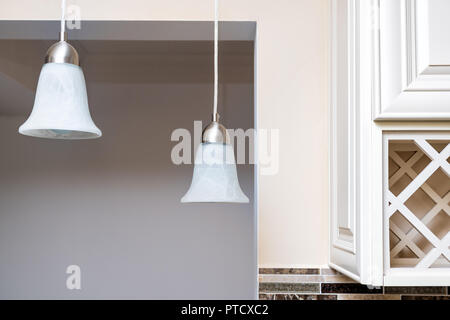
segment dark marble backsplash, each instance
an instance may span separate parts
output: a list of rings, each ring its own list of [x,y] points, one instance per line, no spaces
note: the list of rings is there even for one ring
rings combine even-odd
[[[369,288],[368,286],[360,284],[334,270],[326,268],[259,268],[259,298],[262,300],[450,300],[449,288],[444,286],[438,287],[391,287]]]

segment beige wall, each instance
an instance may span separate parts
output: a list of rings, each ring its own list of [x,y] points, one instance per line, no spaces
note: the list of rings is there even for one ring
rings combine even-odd
[[[221,0],[220,14],[221,20],[254,20],[258,22],[257,43],[257,125],[261,128],[280,128],[280,171],[276,176],[259,176],[259,262],[262,267],[286,267],[321,265],[327,263],[328,223],[327,211],[328,205],[327,131],[328,31],[328,0]],[[211,20],[213,9],[213,0],[95,0],[67,1],[81,6],[83,20]],[[0,0],[0,19],[15,20],[32,20],[59,19],[59,0],[46,1],[26,0]]]

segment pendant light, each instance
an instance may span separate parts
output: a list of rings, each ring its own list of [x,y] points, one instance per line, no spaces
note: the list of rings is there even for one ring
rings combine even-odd
[[[84,75],[79,63],[79,57],[77,52],[67,41],[67,35],[65,31],[65,0],[62,0],[62,11],[60,41],[51,46],[48,50],[45,59],[45,63],[42,68],[37,87],[34,105],[28,120],[19,128],[19,133],[24,135],[43,138],[62,139],[86,139],[99,138],[102,134],[92,120],[90,115]]]
[[[194,169],[192,182],[188,191],[181,200],[182,203],[203,202],[246,203],[250,202],[242,190],[239,183],[237,173],[234,155],[234,150],[231,144],[230,138],[225,127],[219,123],[220,117],[217,111],[218,99],[218,0],[215,0],[214,42],[214,97],[213,120],[204,130],[202,136],[202,142],[199,146],[196,152]]]

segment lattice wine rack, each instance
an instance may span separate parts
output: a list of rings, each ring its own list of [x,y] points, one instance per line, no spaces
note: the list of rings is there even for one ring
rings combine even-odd
[[[391,269],[400,268],[414,268],[414,270],[428,270],[432,268],[450,268],[450,165],[449,161],[450,153],[450,134],[418,134],[414,133],[402,134],[391,133],[386,135],[385,140],[385,163],[384,202],[385,232],[385,268]]]

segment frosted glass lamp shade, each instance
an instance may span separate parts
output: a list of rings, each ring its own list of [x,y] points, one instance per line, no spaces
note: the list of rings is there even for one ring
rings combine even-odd
[[[27,120],[19,129],[19,133],[25,135],[44,138],[63,139],[89,139],[101,137],[102,133],[96,126],[92,120],[89,110],[85,81],[82,69],[77,65],[65,63],[45,63],[41,71],[36,92],[35,101],[31,114]]]
[[[233,148],[231,144],[213,143],[202,143],[197,150],[196,154],[194,170],[192,182],[189,190],[181,200],[182,203],[199,202],[213,202],[236,203],[248,203],[250,199],[242,192],[238,179]]]

